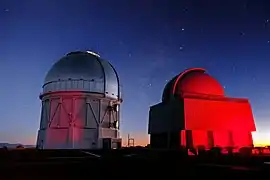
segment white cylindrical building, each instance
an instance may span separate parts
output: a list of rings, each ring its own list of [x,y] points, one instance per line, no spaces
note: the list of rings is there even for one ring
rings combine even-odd
[[[120,117],[119,106],[122,101],[120,91],[119,78],[116,71],[110,63],[102,59],[95,53],[87,51],[79,51],[69,53],[53,65],[46,76],[43,87],[43,91],[40,96],[42,103],[41,120],[37,140],[37,147],[41,149],[89,149],[112,148],[117,148],[121,147],[121,139],[119,135],[119,123]]]

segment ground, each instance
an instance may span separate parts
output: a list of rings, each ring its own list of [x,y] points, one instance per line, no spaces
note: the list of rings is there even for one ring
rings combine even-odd
[[[129,179],[139,178],[144,179],[154,179],[165,178],[169,179],[173,178],[188,177],[206,178],[211,177],[217,178],[230,177],[243,177],[250,178],[251,176],[256,177],[263,176],[261,177],[269,176],[270,164],[269,166],[270,158],[266,156],[218,155],[189,156],[179,151],[161,151],[145,149],[129,149],[105,151],[71,150],[46,150],[23,149],[19,150],[2,150],[0,154],[0,165],[1,177],[5,177],[11,179],[49,179],[62,179],[66,178],[71,179],[79,179],[91,177],[107,178],[108,177],[122,179],[122,178]]]

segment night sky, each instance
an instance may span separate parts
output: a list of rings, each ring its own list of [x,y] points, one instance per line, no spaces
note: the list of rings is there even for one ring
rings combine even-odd
[[[46,74],[52,65],[68,52],[76,50],[93,50],[112,63],[118,72],[123,87],[122,124],[122,136],[126,137],[128,132],[132,135],[137,143],[146,144],[148,139],[147,128],[149,106],[160,102],[163,89],[167,81],[185,69],[192,67],[203,67],[224,86],[226,95],[234,97],[244,97],[249,98],[252,106],[257,127],[257,131],[253,136],[256,144],[266,143],[270,144],[270,69],[270,1],[250,0],[132,0],[58,0],[54,1],[36,0],[0,0],[0,6],[0,128],[0,142],[35,144],[37,132],[39,126],[41,102],[38,97]]]

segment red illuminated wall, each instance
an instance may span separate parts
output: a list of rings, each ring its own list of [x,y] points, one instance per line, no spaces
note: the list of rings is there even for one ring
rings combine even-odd
[[[230,137],[229,131],[214,131],[213,134],[214,144],[215,146],[224,147],[233,146],[235,145],[230,143],[230,139],[229,135]]]
[[[223,100],[225,101],[212,100],[196,99],[184,98],[185,125],[185,129],[192,130],[201,130],[224,131],[254,131],[256,130],[252,113],[250,105],[247,100],[246,102],[229,101]]]
[[[208,140],[207,133],[206,131],[198,130],[194,130],[196,131],[192,131],[193,145],[195,147],[202,145],[205,145],[203,146],[208,147]]]
[[[181,144],[182,146],[193,147],[197,148],[199,146],[203,146],[208,149],[215,146],[220,147],[236,147],[238,148],[248,146],[252,146],[253,143],[252,140],[251,132],[243,131],[238,131],[234,132],[230,131],[213,131],[193,130],[182,130],[181,133]]]
[[[181,145],[194,147],[203,146],[207,148],[210,148],[214,146],[226,147],[233,146],[237,147],[250,146],[253,144],[252,139],[251,132],[256,130],[253,117],[252,112],[250,105],[248,101],[244,99],[235,99],[229,98],[215,99],[209,100],[201,98],[184,98],[185,126],[185,130],[181,131]]]

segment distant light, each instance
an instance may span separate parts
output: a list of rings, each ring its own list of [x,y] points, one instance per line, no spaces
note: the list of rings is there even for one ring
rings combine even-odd
[[[184,31],[186,29],[183,28],[180,30]]]
[[[116,125],[115,123],[116,129],[119,129],[119,121],[116,121]]]
[[[101,56],[96,53],[91,51],[86,51],[86,52],[95,56],[99,57]]]

